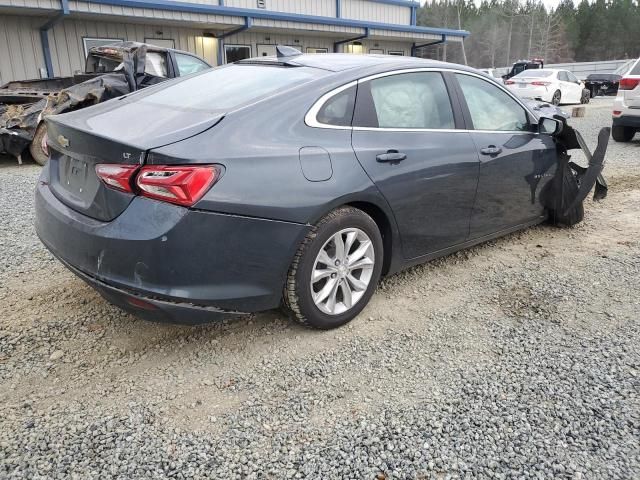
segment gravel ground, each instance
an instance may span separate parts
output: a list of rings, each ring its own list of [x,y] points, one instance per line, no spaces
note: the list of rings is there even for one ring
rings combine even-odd
[[[368,308],[348,326],[333,332],[308,331],[273,311],[236,321],[195,328],[146,323],[113,308],[56,262],[38,242],[33,229],[32,189],[39,170],[35,165],[16,166],[9,158],[0,161],[0,478],[57,478],[376,479],[534,478],[587,479],[640,479],[640,186],[640,141],[639,137],[631,144],[610,143],[606,173],[610,183],[610,196],[602,203],[587,202],[586,222],[570,230],[539,226],[412,269],[384,280]],[[586,118],[571,120],[592,144],[599,127],[609,124],[611,99],[598,98],[589,105]]]

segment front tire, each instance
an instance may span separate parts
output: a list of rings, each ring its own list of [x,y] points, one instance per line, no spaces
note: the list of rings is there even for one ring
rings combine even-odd
[[[284,307],[293,318],[303,325],[319,329],[332,329],[346,324],[359,314],[369,301],[374,292],[381,274],[384,253],[382,239],[379,229],[371,217],[364,212],[353,207],[345,206],[332,211],[320,220],[307,235],[298,250],[289,271],[284,293]]]
[[[635,134],[635,128],[631,127],[621,126],[613,126],[611,131],[612,133],[612,137],[615,141],[620,142],[627,142],[631,141]]]

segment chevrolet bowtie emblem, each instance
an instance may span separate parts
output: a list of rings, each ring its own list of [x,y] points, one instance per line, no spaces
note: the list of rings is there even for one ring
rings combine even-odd
[[[68,147],[70,143],[68,139],[62,135],[58,135],[57,140],[57,141],[63,148],[67,148]]]

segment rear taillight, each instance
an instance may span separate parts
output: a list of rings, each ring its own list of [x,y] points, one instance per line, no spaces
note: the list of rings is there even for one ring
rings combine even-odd
[[[551,82],[539,81],[535,81],[531,82],[532,85],[541,86],[546,86],[550,85]]]
[[[97,176],[108,186],[114,189],[126,192],[133,193],[133,184],[132,179],[139,167],[138,165],[101,164],[97,164],[95,168]]]
[[[640,83],[640,78],[622,78],[619,83],[619,90],[632,90],[636,88]]]
[[[507,85],[511,85],[516,83],[515,82],[511,80],[508,80],[504,82],[506,86]]]
[[[220,177],[220,168],[211,164],[205,166],[145,166],[139,172],[136,178],[136,184],[141,195],[151,198],[185,206],[191,206],[201,199],[206,192]]]

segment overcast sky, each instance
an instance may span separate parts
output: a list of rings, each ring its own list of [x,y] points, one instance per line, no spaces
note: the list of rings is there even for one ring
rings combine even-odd
[[[543,0],[543,2],[547,9],[554,8],[558,5],[560,0]],[[425,4],[427,0],[420,0],[421,5]],[[480,4],[480,0],[475,0],[476,4]]]

